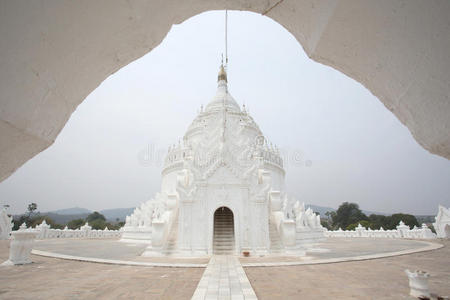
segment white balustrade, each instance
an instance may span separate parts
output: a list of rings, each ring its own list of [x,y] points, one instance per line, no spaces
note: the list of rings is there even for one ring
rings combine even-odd
[[[79,229],[68,229],[67,226],[63,229],[51,229],[44,219],[44,221],[41,224],[36,226],[35,230],[37,233],[37,239],[42,239],[65,238],[120,238],[122,234],[122,230],[109,230],[107,227],[103,230],[95,230],[87,223]]]
[[[422,224],[420,228],[415,227],[411,229],[401,221],[395,230],[385,230],[381,228],[377,230],[367,229],[360,225],[353,230],[345,230],[345,231],[340,228],[338,230],[332,231],[329,230],[325,231],[325,237],[334,237],[357,238],[398,238],[421,239],[435,239],[436,235],[428,228],[426,224]]]

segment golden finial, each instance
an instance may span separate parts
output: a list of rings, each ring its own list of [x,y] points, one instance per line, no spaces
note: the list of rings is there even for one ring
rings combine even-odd
[[[223,64],[221,64],[218,76],[218,81],[225,80],[223,81],[227,82],[227,75],[225,70]]]

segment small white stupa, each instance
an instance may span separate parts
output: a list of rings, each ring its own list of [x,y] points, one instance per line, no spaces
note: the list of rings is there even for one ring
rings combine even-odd
[[[245,109],[241,109],[228,91],[226,72],[222,64],[219,71],[217,93],[208,105],[200,111],[184,135],[182,143],[169,148],[162,172],[162,180],[161,191],[153,198],[134,210],[132,216],[127,216],[122,241],[141,240],[150,243],[145,255],[177,253],[181,255],[237,254],[247,251],[254,254],[264,254],[274,251],[296,250],[302,243],[312,243],[325,237],[318,217],[309,209],[305,210],[304,205],[288,199],[285,192],[283,161],[277,148],[268,144],[257,124]]]

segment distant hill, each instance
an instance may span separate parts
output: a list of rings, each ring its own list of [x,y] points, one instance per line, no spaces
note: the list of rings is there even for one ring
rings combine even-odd
[[[89,214],[90,213],[72,214],[59,214],[52,212],[47,212],[45,213],[40,213],[41,215],[45,215],[52,219],[55,223],[60,224],[65,224],[71,221],[71,220],[80,219],[85,219]]]
[[[84,208],[74,207],[72,208],[63,209],[47,212],[41,213],[41,215],[47,215],[51,218],[57,223],[62,223],[60,222],[66,221],[64,223],[74,219],[85,218],[94,211]],[[111,221],[115,221],[118,217],[120,221],[124,221],[126,216],[131,214],[135,208],[116,208],[114,209],[108,209],[97,211],[104,215],[107,220]]]
[[[60,224],[66,224],[72,220],[79,219],[86,219],[88,215],[94,211],[85,208],[76,207],[70,208],[57,210],[48,212],[38,212],[37,215],[46,216],[52,219],[55,223]],[[126,216],[131,214],[135,208],[120,208],[116,209],[109,209],[98,211],[104,215],[107,220],[111,222],[115,222],[118,217],[120,221],[124,221]],[[14,215],[14,219],[18,219],[21,215]]]
[[[116,221],[117,217],[119,220],[120,221],[124,221],[126,217],[126,216],[131,215],[135,208],[134,207],[132,208],[125,208],[107,209],[99,211],[99,213],[103,214],[107,220]]]
[[[329,211],[336,211],[336,209],[329,207],[325,207],[309,204],[305,204],[305,208],[306,208],[310,207],[313,211],[319,213],[321,217],[325,217],[325,213]]]
[[[85,214],[89,214],[93,212],[89,209],[77,207],[73,207],[73,208],[62,209],[49,212],[47,213],[52,213],[62,215],[72,215]]]
[[[39,213],[32,215],[35,216],[47,216],[52,219],[55,223],[64,225],[65,224],[72,220],[77,219],[84,219],[89,215],[88,213],[82,214],[76,214],[70,215],[58,214],[51,212],[37,212]],[[15,215],[12,217],[16,220],[19,219],[21,215]]]

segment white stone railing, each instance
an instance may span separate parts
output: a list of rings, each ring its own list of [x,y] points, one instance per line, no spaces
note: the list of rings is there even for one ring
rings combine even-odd
[[[38,232],[37,239],[42,239],[65,238],[119,238],[122,234],[122,230],[109,230],[107,227],[103,230],[95,230],[87,223],[79,229],[68,229],[67,227],[63,229],[51,229],[49,225],[44,220],[41,224],[36,226],[35,231]]]
[[[356,238],[399,238],[422,239],[432,239],[436,238],[436,234],[435,234],[428,228],[426,224],[422,224],[422,227],[420,228],[415,227],[411,229],[401,221],[397,228],[393,230],[384,230],[382,227],[378,230],[367,229],[363,227],[359,224],[355,230],[344,230],[340,229],[335,231],[324,231],[326,237]]]

